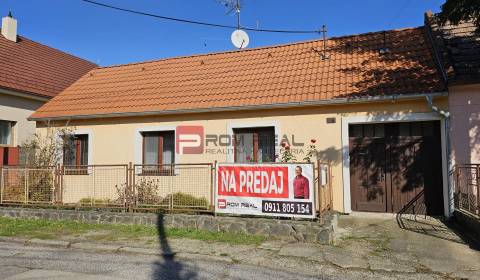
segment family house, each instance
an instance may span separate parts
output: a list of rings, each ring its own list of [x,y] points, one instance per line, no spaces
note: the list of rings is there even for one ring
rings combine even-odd
[[[226,162],[262,162],[279,161],[287,144],[297,161],[302,161],[313,138],[317,152],[312,160],[330,161],[333,190],[333,209],[347,213],[355,211],[398,212],[419,195],[425,196],[427,214],[450,215],[447,175],[447,138],[445,117],[438,111],[448,109],[447,88],[425,26],[332,38],[325,42],[317,40],[267,47],[174,58],[93,69],[31,115],[30,120],[37,121],[37,132],[44,133],[53,126],[61,127],[67,124],[74,127],[76,146],[64,160],[70,165],[116,164],[132,162],[136,164],[170,164]],[[152,175],[164,178],[176,174],[160,172]],[[188,178],[192,184],[197,179],[192,176]],[[69,199],[80,199],[84,193]],[[77,176],[88,176],[86,171]]]
[[[35,42],[17,35],[17,21],[10,14],[2,19],[0,42],[0,166],[18,164],[18,151],[17,147],[35,133],[35,122],[26,120],[34,111],[86,73],[97,66],[87,61]]]

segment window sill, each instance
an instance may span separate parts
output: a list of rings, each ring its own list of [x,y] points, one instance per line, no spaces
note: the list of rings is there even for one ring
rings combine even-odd
[[[135,174],[138,176],[176,176],[176,175],[173,169],[171,170],[143,170],[139,173]]]
[[[15,144],[0,144],[0,147],[5,147],[9,148],[12,147],[12,148],[17,146],[13,145]]]
[[[68,170],[64,170],[63,175],[89,175],[89,171],[86,169],[72,169]]]

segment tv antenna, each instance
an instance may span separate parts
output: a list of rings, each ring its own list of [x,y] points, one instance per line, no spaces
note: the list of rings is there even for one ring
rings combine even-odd
[[[247,47],[249,43],[249,37],[247,33],[243,30],[242,30],[240,22],[240,14],[242,6],[242,4],[240,0],[216,0],[220,3],[225,6],[227,10],[226,14],[230,14],[233,12],[236,14],[237,18],[237,28],[231,35],[231,41],[234,46],[239,49],[242,49]]]

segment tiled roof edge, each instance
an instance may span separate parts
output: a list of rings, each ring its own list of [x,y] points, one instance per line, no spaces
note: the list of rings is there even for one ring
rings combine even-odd
[[[47,95],[42,94],[33,92],[22,91],[14,88],[10,88],[2,86],[0,86],[0,92],[7,94],[14,95],[22,96],[26,98],[31,98],[41,100],[49,100],[53,98],[53,96]]]
[[[169,110],[163,111],[152,111],[130,112],[96,114],[76,115],[53,117],[35,117],[36,112],[31,115],[27,120],[36,121],[59,120],[84,119],[113,118],[118,117],[152,116],[157,115],[170,115],[192,113],[201,113],[218,112],[251,110],[268,109],[285,109],[299,107],[351,104],[378,102],[401,100],[410,100],[421,99],[427,96],[437,97],[448,96],[448,92],[436,92],[434,93],[417,93],[393,95],[388,96],[359,98],[338,98],[326,100],[317,100],[297,102],[268,104],[239,106],[190,109]]]

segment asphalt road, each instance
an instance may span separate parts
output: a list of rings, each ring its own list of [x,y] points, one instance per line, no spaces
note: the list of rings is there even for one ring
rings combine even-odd
[[[22,279],[80,279],[84,280],[93,279],[327,279],[320,277],[312,278],[283,271],[204,259],[194,260],[183,260],[158,256],[89,252],[80,250],[26,246],[20,244],[0,242],[0,279]]]

